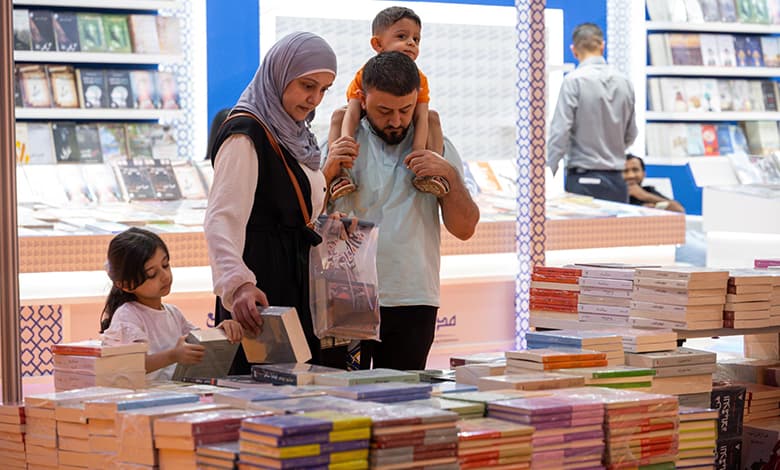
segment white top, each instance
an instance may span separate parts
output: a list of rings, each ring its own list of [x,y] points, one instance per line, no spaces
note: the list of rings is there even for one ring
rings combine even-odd
[[[213,292],[221,298],[223,306],[232,312],[233,296],[236,289],[246,283],[256,284],[256,277],[243,261],[242,256],[244,250],[246,233],[245,229],[251,213],[257,186],[258,161],[252,139],[242,134],[236,134],[229,137],[220,148],[215,162],[214,177],[204,221],[204,228],[214,287]],[[304,165],[300,165],[310,182],[312,205],[312,218],[317,217],[322,211],[325,195],[325,177],[321,171],[310,169]]]
[[[360,146],[360,153],[351,171],[359,190],[333,202],[334,209],[380,225],[376,261],[380,305],[386,307],[425,305],[438,307],[440,300],[440,211],[438,199],[431,194],[417,191],[412,184],[414,173],[404,165],[403,160],[411,151],[413,128],[409,130],[403,141],[396,145],[389,145],[376,135],[364,117],[358,127],[356,138]],[[463,164],[458,152],[449,140],[445,138],[443,156],[456,170],[462,180]]]
[[[148,354],[159,353],[174,348],[179,338],[198,328],[188,321],[176,306],[164,303],[162,311],[154,309],[137,302],[127,302],[118,308],[112,318],[110,326],[103,334],[103,339],[108,345],[115,344],[123,344],[135,342],[144,342],[148,344]],[[177,364],[173,364],[169,366],[147,374],[148,380],[170,380]]]

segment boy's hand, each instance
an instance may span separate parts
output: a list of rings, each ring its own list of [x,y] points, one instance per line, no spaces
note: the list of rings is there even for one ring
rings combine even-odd
[[[178,340],[173,352],[173,356],[176,363],[187,364],[197,364],[201,362],[205,353],[205,349],[203,346],[186,343],[186,336],[181,336]]]
[[[232,320],[225,320],[216,327],[223,330],[228,339],[231,343],[235,343],[240,342],[243,336],[243,329],[240,324],[236,321]]]

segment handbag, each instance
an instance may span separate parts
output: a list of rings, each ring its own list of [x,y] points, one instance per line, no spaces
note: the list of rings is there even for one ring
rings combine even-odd
[[[316,231],[314,227],[314,221],[312,221],[298,181],[288,164],[281,149],[276,140],[266,125],[252,113],[244,112],[240,112],[232,114],[223,122],[222,126],[230,120],[239,117],[250,117],[262,127],[272,147],[284,164],[287,173],[296,193],[300,208],[304,218],[304,225],[302,232],[304,239],[312,246],[317,246],[322,242],[322,238]]]

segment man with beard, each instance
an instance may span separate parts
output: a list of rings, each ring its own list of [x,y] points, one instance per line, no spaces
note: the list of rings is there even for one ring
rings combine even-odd
[[[403,370],[424,369],[434,337],[440,290],[440,213],[446,229],[458,239],[467,240],[472,236],[479,218],[479,209],[471,198],[464,184],[461,159],[451,142],[446,137],[443,156],[427,149],[412,152],[412,122],[420,82],[415,62],[401,52],[384,52],[370,59],[364,67],[361,103],[364,114],[354,138],[343,136],[339,142],[341,155],[346,138],[356,157],[352,163],[351,172],[358,190],[333,202],[330,209],[376,223],[380,229],[376,262],[377,266],[381,324],[379,341],[364,341],[361,347],[361,365],[366,368],[372,358],[374,368],[384,367]],[[438,198],[431,194],[417,191],[411,182],[417,176],[441,176],[451,183],[449,193]]]

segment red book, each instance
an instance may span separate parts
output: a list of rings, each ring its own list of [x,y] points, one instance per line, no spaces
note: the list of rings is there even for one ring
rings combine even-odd
[[[719,147],[717,137],[717,131],[715,125],[709,124],[705,124],[701,126],[702,128],[702,136],[704,147],[704,154],[707,156],[719,156]]]

